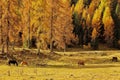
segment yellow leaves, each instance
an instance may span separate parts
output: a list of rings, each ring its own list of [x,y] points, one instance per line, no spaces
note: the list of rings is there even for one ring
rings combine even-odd
[[[104,35],[106,36],[105,39],[108,40],[112,40],[114,35],[114,22],[111,16],[110,8],[108,7],[106,7],[104,13],[103,18],[104,28],[105,30]]]
[[[93,28],[92,35],[92,39],[95,40],[98,35],[98,33],[96,29],[97,28]]]
[[[86,23],[86,25],[89,26],[91,25],[91,18],[89,13],[87,16]]]
[[[82,18],[85,19],[86,19],[88,14],[87,9],[84,9],[82,14]]]
[[[91,16],[93,15],[95,10],[98,6],[100,0],[92,0],[91,4],[90,2],[89,10],[88,11]]]
[[[31,5],[34,9],[36,9],[40,8],[44,6],[45,8],[45,0],[35,0],[37,1],[33,1]]]
[[[52,14],[50,14],[48,9],[50,9],[50,6],[49,8],[46,2],[46,0],[35,0],[37,1],[32,1],[32,8],[31,6],[32,10],[31,14],[32,12],[31,16],[32,14],[31,19],[31,32],[32,36],[35,36],[36,37],[38,42],[36,42],[41,44],[39,45],[43,48],[44,47],[45,49],[47,44],[45,43],[49,40],[49,36],[48,33],[49,35],[50,25],[50,15]]]
[[[94,17],[93,15],[92,23],[93,27],[97,27],[99,26],[95,24],[99,24],[101,19],[101,12],[97,9],[95,12]]]
[[[69,0],[60,0],[64,3],[65,3]]]
[[[83,1],[85,0],[79,0],[76,5],[74,11],[74,12],[78,12],[79,15],[82,11],[84,7]]]
[[[112,24],[113,26],[113,23],[114,25],[113,20],[111,16],[110,8],[108,7],[106,7],[104,13],[103,18],[103,22],[104,24],[108,24],[111,25]]]
[[[101,3],[99,7],[100,7],[102,10],[105,5],[105,0],[101,0]]]
[[[104,3],[101,2],[101,3],[97,9],[95,11],[92,21],[92,25],[93,27],[97,27],[97,28],[101,27],[102,20],[101,20],[103,16],[102,16],[104,9],[104,5],[105,7]]]

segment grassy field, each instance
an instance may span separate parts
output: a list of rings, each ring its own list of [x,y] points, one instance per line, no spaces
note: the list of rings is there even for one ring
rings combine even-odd
[[[0,80],[120,80],[120,51],[87,51],[69,52],[58,52],[51,54],[47,53],[46,51],[42,54],[38,56],[39,55],[34,54],[35,52],[35,50],[29,51],[30,50],[20,51],[16,51],[11,54],[16,58],[17,58],[19,65],[21,60],[27,61],[29,65],[28,66],[24,66],[20,65],[18,67],[13,65],[11,66],[6,65],[6,59],[5,55],[0,56]],[[112,62],[112,57],[116,57],[118,58],[118,62]],[[85,63],[85,65],[78,65],[78,61],[84,61]],[[42,66],[40,65],[43,64]]]
[[[91,65],[91,67],[73,68],[60,68],[50,67],[44,68],[22,67],[18,67],[2,65],[1,67],[0,65],[0,80],[120,80],[120,67],[116,66],[112,67],[103,65],[102,67],[99,67],[95,65]]]

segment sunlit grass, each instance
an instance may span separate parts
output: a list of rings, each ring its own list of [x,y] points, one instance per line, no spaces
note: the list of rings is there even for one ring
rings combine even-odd
[[[19,65],[18,67],[14,66],[0,65],[0,80],[120,80],[120,51],[87,51],[69,52],[63,52],[55,51],[55,53],[59,54],[59,55],[53,54],[49,55],[49,50],[41,50],[43,54],[46,54],[47,56],[45,59],[43,58],[39,60],[39,58],[34,55],[33,59],[29,54],[29,51],[32,52],[37,52],[37,49],[24,49],[27,50],[28,50],[28,52],[26,51],[26,58],[30,57],[31,59],[27,62],[31,64],[30,65],[23,67],[25,66]],[[81,60],[85,61],[85,65],[83,66],[78,66],[78,64],[77,64],[79,60]],[[118,59],[118,62],[112,62],[111,60],[115,55]],[[37,66],[34,64],[39,64],[43,63],[44,61],[46,65],[44,66]],[[15,52],[19,51],[18,52],[23,50],[22,48],[15,48]],[[46,58],[48,57],[52,57],[52,59]],[[36,62],[31,62],[35,60]],[[42,62],[40,62],[36,61],[38,60]],[[58,56],[60,55],[60,57]],[[53,57],[54,55],[54,59]],[[55,58],[56,57],[58,58]]]
[[[75,68],[57,68],[53,67],[45,68],[40,68],[24,67],[18,67],[10,66],[12,67],[3,65],[1,66],[0,67],[0,80],[119,80],[120,78],[120,67],[111,67],[103,65],[101,65],[105,67],[99,68],[101,67],[96,68],[93,66],[99,66],[97,65],[88,65],[86,66],[90,66],[92,67],[87,67],[83,68],[85,67],[80,68],[82,67],[77,68],[73,69]]]

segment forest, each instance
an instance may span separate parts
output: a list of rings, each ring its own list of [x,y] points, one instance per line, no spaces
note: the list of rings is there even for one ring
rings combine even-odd
[[[99,49],[99,44],[104,44],[108,47],[113,48],[120,49],[120,0],[0,0],[0,45],[2,49],[3,52],[5,47],[7,51],[11,46],[13,50],[15,48],[13,47],[32,48],[36,48],[38,49],[38,53],[40,53],[40,49],[49,49],[53,52],[53,49],[64,50],[65,52],[67,48],[74,48],[78,47],[80,48],[84,48],[84,45],[89,46],[92,50],[96,50]]]
[[[120,80],[120,0],[0,0],[0,80]]]

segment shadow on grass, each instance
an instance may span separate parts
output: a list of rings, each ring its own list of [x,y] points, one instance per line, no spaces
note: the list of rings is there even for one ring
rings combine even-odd
[[[114,65],[110,64],[100,64],[96,65],[92,64],[94,65],[83,65],[85,66],[81,65],[79,66],[75,65],[71,66],[72,65],[52,65],[40,66],[36,67],[39,68],[62,68],[75,69],[81,69],[94,68],[105,68],[116,67],[120,67],[120,65],[116,65],[112,64]]]

